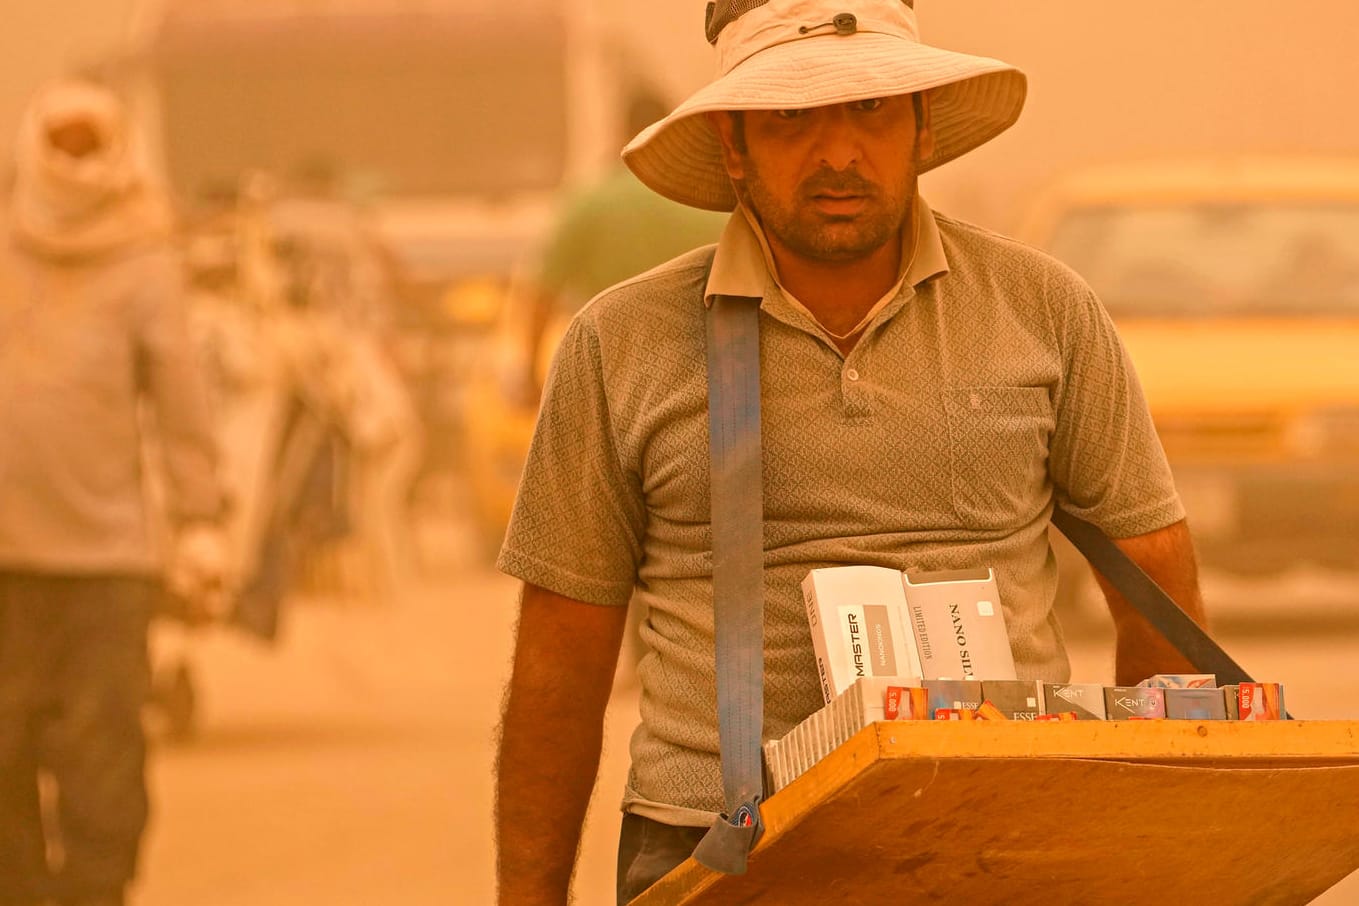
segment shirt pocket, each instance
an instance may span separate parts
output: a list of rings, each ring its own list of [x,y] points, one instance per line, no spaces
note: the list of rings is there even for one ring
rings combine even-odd
[[[1029,521],[1034,513],[1047,503],[1047,466],[1050,438],[1055,424],[1047,388],[1020,386],[971,386],[945,389],[945,405],[949,426],[949,453],[954,510],[966,528],[1011,528]]]

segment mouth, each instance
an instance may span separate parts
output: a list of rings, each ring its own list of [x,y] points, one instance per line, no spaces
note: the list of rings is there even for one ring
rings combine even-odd
[[[845,215],[857,213],[863,209],[868,203],[868,196],[854,193],[824,192],[819,192],[811,195],[810,200],[812,206],[826,214]]]

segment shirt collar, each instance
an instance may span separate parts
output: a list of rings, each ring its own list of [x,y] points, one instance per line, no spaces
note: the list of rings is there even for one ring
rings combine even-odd
[[[715,295],[725,295],[764,298],[771,282],[777,282],[767,245],[754,220],[741,207],[730,216],[718,243],[713,264],[705,290],[705,304]],[[907,249],[902,249],[906,271],[904,277],[897,285],[917,286],[925,281],[948,272],[948,262],[931,208],[922,196],[916,194],[918,229],[913,257],[907,257]],[[903,246],[910,241],[903,236]]]

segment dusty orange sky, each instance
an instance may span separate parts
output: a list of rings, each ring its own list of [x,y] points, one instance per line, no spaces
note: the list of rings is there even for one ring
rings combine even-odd
[[[1359,32],[1359,6],[1348,0],[1317,0],[1291,5],[1264,0],[1143,0],[1134,4],[1103,0],[915,0],[924,39],[939,46],[1003,59],[1028,73],[1031,92],[1022,118],[1007,134],[928,177],[924,188],[938,207],[1003,230],[1012,230],[1025,203],[1039,187],[1075,165],[1125,158],[1208,152],[1313,152],[1359,154],[1359,56],[1352,47]],[[625,12],[616,18],[630,43],[647,48],[667,40],[665,84],[677,92],[702,82],[711,72],[710,50],[699,34],[704,0],[651,0],[631,7],[645,7],[645,19]]]
[[[4,28],[0,30],[0,136],[12,136],[20,112],[28,96],[39,83],[117,40],[133,7],[133,0],[13,0],[5,5]]]
[[[925,187],[933,199],[952,213],[1004,229],[1011,228],[1021,207],[1038,187],[1072,165],[1114,158],[1223,150],[1359,152],[1359,55],[1352,53],[1352,37],[1359,32],[1359,7],[1348,0],[1317,0],[1289,7],[1265,0],[1187,3],[1182,0],[1148,0],[1135,4],[1063,0],[1017,3],[1004,0],[918,0],[917,5],[926,40],[948,47],[1000,57],[1021,67],[1030,75],[1030,101],[1018,125],[995,142],[930,177]],[[138,0],[22,0],[8,4],[0,42],[0,135],[9,135],[24,99],[38,81],[115,43]],[[649,0],[645,3],[597,0],[601,16],[641,60],[651,60],[659,82],[674,94],[689,90],[708,76],[712,58],[700,34],[703,0]]]

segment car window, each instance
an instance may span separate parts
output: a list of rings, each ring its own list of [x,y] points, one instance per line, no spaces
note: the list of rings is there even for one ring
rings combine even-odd
[[[1201,204],[1127,207],[1109,206],[1072,209],[1057,225],[1047,248],[1088,280],[1115,317],[1187,317],[1303,315],[1359,315],[1359,205]]]

